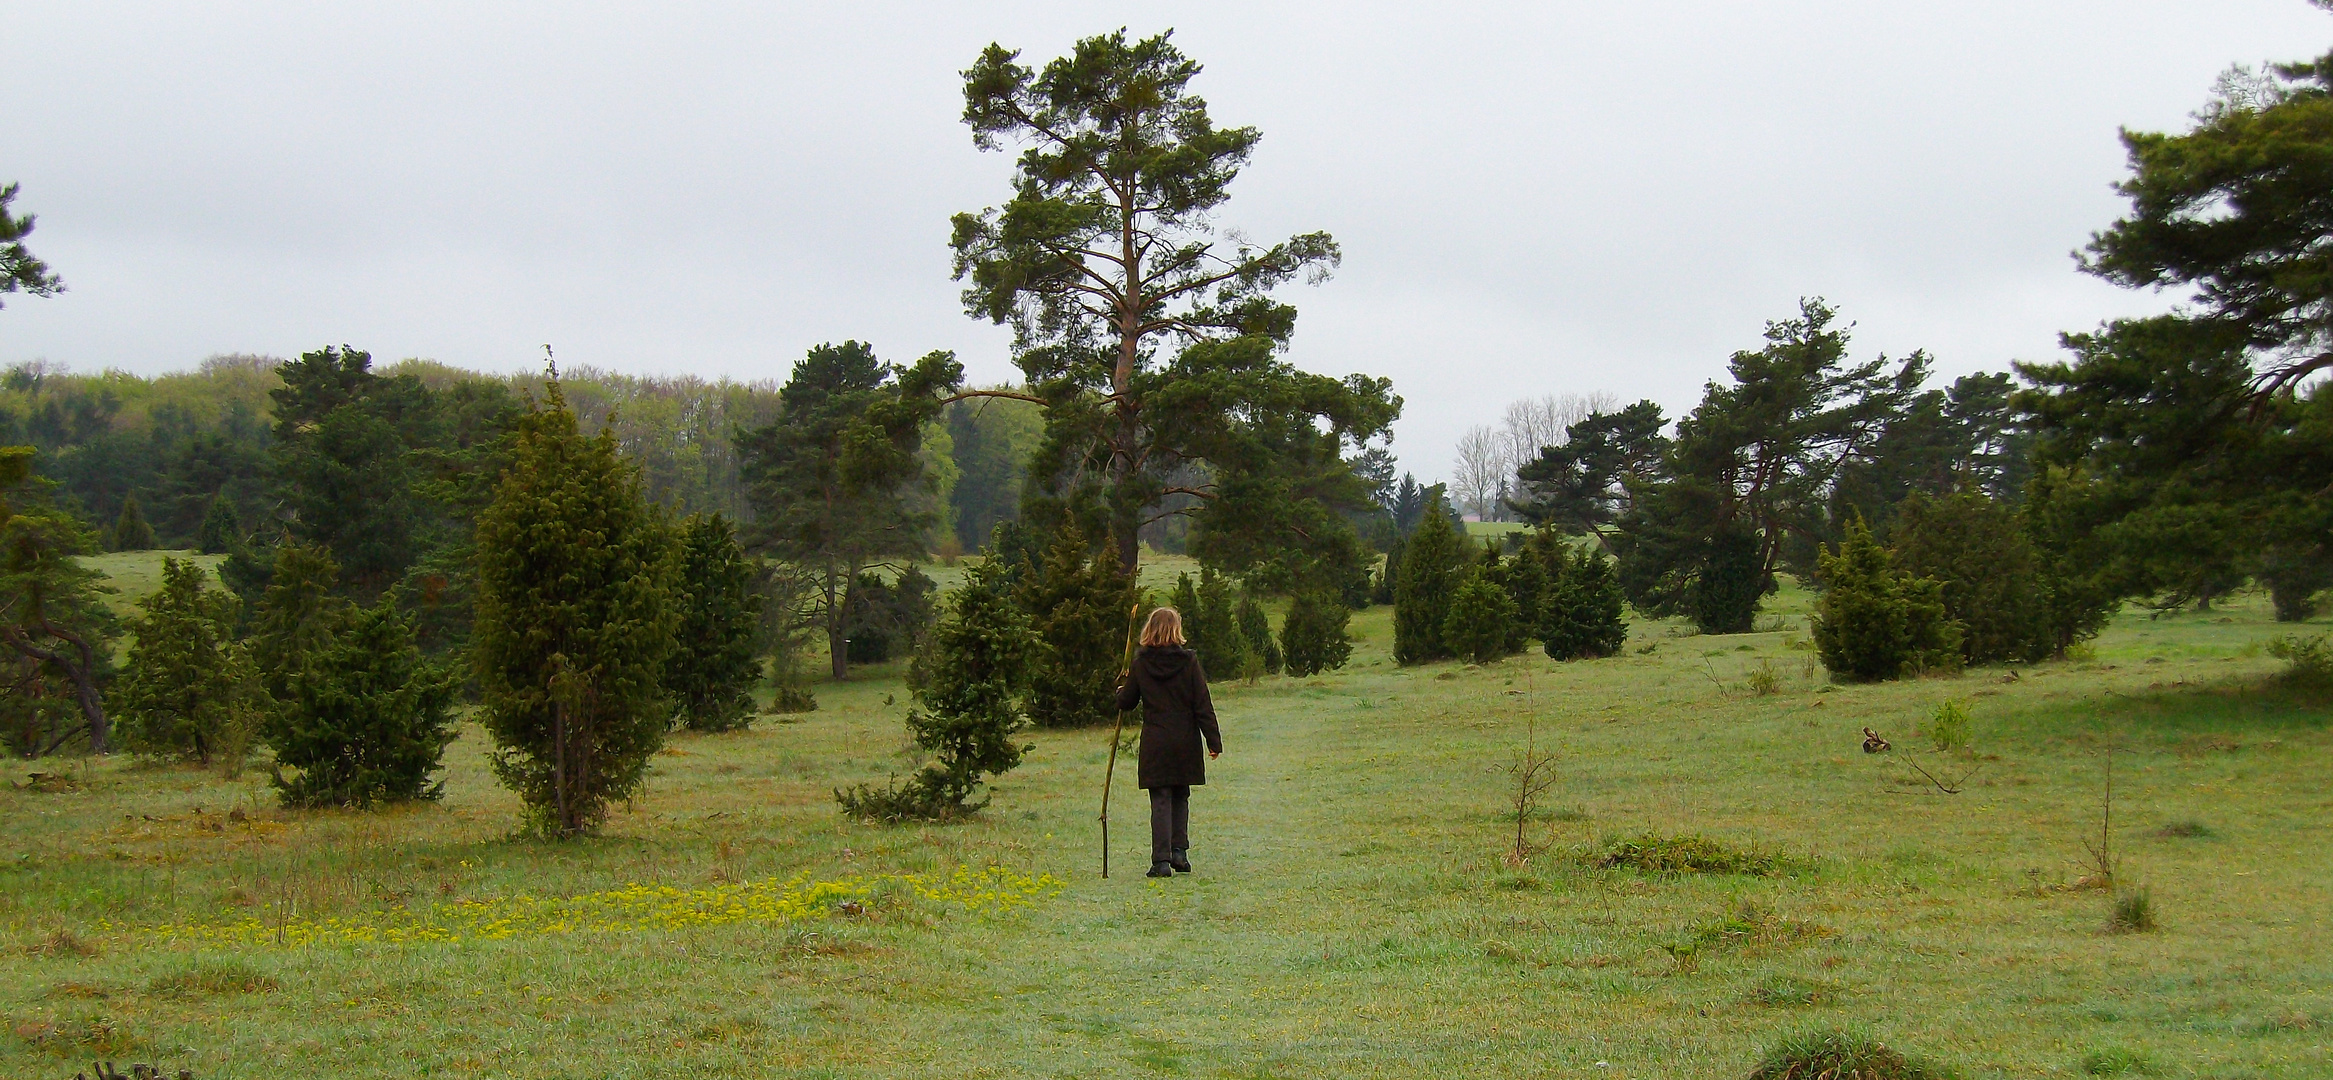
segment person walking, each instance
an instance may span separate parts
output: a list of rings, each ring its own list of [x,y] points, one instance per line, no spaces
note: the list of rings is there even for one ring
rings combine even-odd
[[[1162,607],[1152,611],[1140,635],[1141,648],[1116,691],[1116,705],[1122,711],[1143,707],[1138,774],[1139,786],[1150,793],[1153,843],[1152,866],[1147,876],[1158,878],[1193,872],[1187,855],[1190,788],[1205,785],[1205,761],[1222,755],[1222,740],[1203,671],[1197,655],[1186,646],[1181,616],[1174,608]]]

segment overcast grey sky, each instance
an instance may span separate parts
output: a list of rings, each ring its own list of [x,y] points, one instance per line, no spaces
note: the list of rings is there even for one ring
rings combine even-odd
[[[1600,390],[1688,409],[1726,360],[1807,293],[1827,296],[1857,323],[1857,354],[1929,348],[1945,376],[2054,355],[2056,332],[2164,304],[2075,274],[2068,253],[2118,213],[2119,127],[2178,128],[2230,63],[2317,56],[2333,41],[2333,18],[2299,0],[2070,0],[1966,3],[1118,4],[109,3],[12,4],[0,46],[0,179],[24,185],[15,209],[40,215],[32,246],[70,285],[59,298],[12,297],[0,315],[0,358],[161,373],[221,352],[293,353],[331,343],[494,370],[531,364],[549,341],[564,360],[628,371],[779,379],[810,344],[859,337],[896,360],[951,347],[983,382],[1011,376],[1003,331],[964,317],[948,274],[947,216],[1002,201],[1009,158],[975,151],[959,120],[961,71],[992,40],[1041,63],[1092,32],[1175,28],[1219,124],[1260,126],[1265,137],[1221,221],[1261,238],[1326,228],[1344,244],[1344,269],[1326,285],[1289,291],[1302,312],[1292,358],[1313,371],[1387,374],[1408,402],[1394,448],[1421,477],[1445,475],[1457,435],[1522,395]]]

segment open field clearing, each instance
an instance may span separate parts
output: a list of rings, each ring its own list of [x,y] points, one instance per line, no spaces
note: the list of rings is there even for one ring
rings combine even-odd
[[[1972,1075],[2311,1077],[2333,1074],[2333,804],[2326,705],[2276,688],[2261,643],[2279,631],[2257,598],[2159,621],[2126,614],[2078,661],[1882,685],[1829,687],[1805,662],[1802,593],[1770,605],[1771,632],[1712,638],[1640,622],[1626,656],[1558,666],[1535,654],[1484,667],[1392,665],[1388,608],[1361,614],[1354,665],[1327,677],[1217,687],[1229,750],[1194,799],[1194,877],[1144,880],[1142,796],[1119,790],[1112,879],[1098,879],[1095,815],[1107,736],[1046,731],[979,820],[953,827],[867,827],[837,817],[830,789],[906,770],[898,664],[819,691],[820,711],[738,735],[673,737],[645,797],[596,839],[562,844],[513,837],[519,803],[493,782],[476,728],[452,747],[444,802],[377,814],[281,812],[259,766],[238,777],[131,762],[20,765],[0,796],[1,1074],[65,1078],[90,1057],[150,1060],[203,1077],[1134,1076],[1741,1076],[1776,1038],[1814,1026],[1868,1028],[1892,1045]],[[2114,754],[2112,851],[2123,884],[2147,888],[2158,930],[2110,933],[2111,892],[2083,886],[2099,834],[2106,748]],[[1714,839],[1751,874],[1600,867],[1622,840]],[[1559,777],[1525,830],[1538,853],[1514,866],[1510,764],[1533,726]],[[1947,700],[1972,716],[1967,753],[1937,753],[1918,729]],[[1890,754],[1862,753],[1865,725],[1894,741]],[[1946,795],[1903,761],[1965,786]]]

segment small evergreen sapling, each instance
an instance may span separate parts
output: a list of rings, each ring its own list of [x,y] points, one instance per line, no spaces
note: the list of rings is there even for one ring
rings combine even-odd
[[[429,781],[453,735],[452,707],[459,682],[457,673],[424,662],[406,617],[386,598],[376,607],[354,611],[326,644],[308,653],[264,729],[279,769],[273,781],[285,806],[368,808],[386,802],[438,799],[444,784]],[[288,779],[281,769],[296,770]]]
[[[1960,661],[1960,629],[1948,619],[1939,582],[1894,569],[1889,555],[1859,518],[1850,519],[1845,537],[1836,551],[1826,549],[1819,554],[1820,573],[1827,586],[1812,615],[1812,635],[1825,667],[1842,679],[1858,681],[1890,680],[1925,670],[1956,669]]]
[[[114,687],[114,714],[124,744],[133,751],[151,756],[211,763],[216,758],[235,758],[256,719],[258,696],[245,649],[231,638],[238,603],[228,593],[206,587],[207,572],[198,564],[164,556],[161,588],[137,604],[144,614],[132,622],[136,636],[123,677]]]
[[[1285,673],[1293,677],[1305,677],[1343,667],[1350,657],[1352,645],[1348,632],[1350,612],[1337,598],[1314,591],[1303,591],[1296,594],[1284,619],[1280,639]]]
[[[964,585],[952,594],[950,608],[931,634],[912,671],[913,692],[922,708],[911,710],[906,723],[916,743],[936,759],[904,783],[878,790],[864,784],[834,794],[846,815],[867,820],[948,820],[979,811],[989,800],[969,801],[985,780],[1015,768],[1030,747],[1014,739],[1024,725],[1020,702],[1037,644],[1021,611],[1014,605],[995,563],[969,567]]]
[[[757,570],[739,545],[733,526],[720,514],[698,514],[685,519],[679,531],[680,563],[676,648],[665,669],[664,685],[675,709],[674,725],[698,731],[737,731],[750,725],[755,707],[750,691],[762,672],[757,647],[761,599],[753,590]]]

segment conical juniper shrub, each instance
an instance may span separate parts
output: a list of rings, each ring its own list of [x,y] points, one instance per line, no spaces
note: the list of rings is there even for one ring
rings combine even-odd
[[[143,515],[134,493],[125,495],[118,517],[110,532],[110,546],[112,550],[124,552],[153,550],[157,545],[157,539],[154,531]]]
[[[1348,631],[1350,611],[1336,597],[1306,590],[1295,595],[1283,622],[1280,643],[1286,673],[1293,677],[1308,677],[1324,671],[1342,668],[1350,658],[1352,646]]]
[[[136,604],[144,614],[131,621],[135,638],[122,676],[112,688],[110,704],[120,739],[128,749],[146,756],[211,763],[214,757],[236,753],[245,732],[256,726],[261,700],[245,649],[230,636],[239,604],[231,594],[207,587],[208,572],[197,563],[164,556],[161,588]]]
[[[690,515],[679,529],[680,564],[676,648],[665,669],[664,685],[675,709],[674,726],[715,733],[743,729],[751,724],[755,704],[750,691],[762,672],[757,649],[762,598],[753,590],[758,572],[737,541],[735,528],[718,513]]]
[[[1442,638],[1454,595],[1464,574],[1464,549],[1455,526],[1437,508],[1424,517],[1403,548],[1395,597],[1395,655],[1398,662],[1407,665],[1448,658],[1456,653]]]
[[[970,814],[987,805],[988,800],[970,801],[985,779],[1015,768],[1029,748],[1014,739],[1024,722],[1020,704],[1032,659],[1040,650],[1024,616],[1005,589],[1003,567],[992,562],[968,568],[964,585],[950,594],[947,610],[917,655],[909,680],[920,708],[910,711],[906,724],[916,744],[935,758],[905,782],[878,789],[866,784],[833,793],[845,814],[865,821],[945,820]]]
[[[1487,663],[1506,655],[1520,615],[1511,596],[1501,587],[1491,582],[1478,565],[1468,574],[1454,592],[1441,636],[1444,643],[1459,657],[1473,663]]]
[[[1512,653],[1524,651],[1532,638],[1539,637],[1540,617],[1550,593],[1548,576],[1542,564],[1527,551],[1518,551],[1499,565],[1495,581],[1503,587],[1514,601],[1518,616],[1513,625],[1513,635],[1508,643],[1508,651]]]
[[[1956,670],[1960,663],[1960,629],[1947,618],[1940,583],[1892,568],[1888,552],[1878,544],[1859,516],[1849,521],[1845,537],[1835,552],[1827,547],[1818,555],[1820,581],[1825,587],[1812,616],[1812,635],[1822,662],[1835,677],[1852,681],[1889,680],[1929,670]]]
[[[1184,612],[1186,630],[1193,648],[1198,652],[1203,670],[1218,678],[1227,679],[1242,675],[1249,663],[1249,640],[1239,629],[1231,582],[1208,567],[1203,566],[1196,594],[1197,607]]]
[[[1938,498],[1915,492],[1899,506],[1893,534],[1894,562],[1910,575],[1938,580],[1947,617],[1962,628],[1961,651],[1966,663],[1974,665],[2037,661],[2049,655],[2053,647],[2046,596],[2037,557],[2014,509],[1972,490]]]
[[[196,548],[202,554],[229,554],[243,543],[242,527],[233,505],[222,495],[213,495],[197,529]]]
[[[1237,608],[1236,619],[1240,635],[1246,640],[1250,656],[1260,657],[1265,674],[1281,674],[1284,659],[1282,650],[1272,633],[1268,614],[1253,595],[1244,595]]]
[[[481,721],[498,746],[491,761],[498,778],[520,796],[534,825],[564,838],[597,828],[612,804],[638,794],[673,713],[663,685],[665,664],[674,647],[678,561],[672,528],[645,499],[638,469],[624,460],[611,431],[584,437],[554,378],[547,385],[547,399],[519,419],[507,470],[477,525],[477,608],[470,652],[482,694]]]
[[[1625,646],[1628,632],[1622,590],[1612,562],[1597,548],[1574,552],[1563,559],[1564,572],[1560,580],[1547,591],[1547,599],[1540,611],[1540,636],[1547,656],[1562,661],[1614,656]]]
[[[294,807],[338,806],[364,808],[387,802],[437,799],[444,783],[429,780],[454,736],[452,706],[461,680],[459,673],[424,662],[407,620],[386,597],[378,606],[353,612],[322,647],[310,650],[289,680],[285,696],[269,714],[264,736],[276,755],[275,786],[284,805]]]
[[[247,644],[263,689],[278,704],[291,701],[291,681],[306,667],[311,656],[329,646],[354,612],[351,603],[334,594],[339,584],[338,565],[324,547],[287,539],[276,547],[271,571],[250,623]]]
[[[1769,590],[1770,582],[1763,565],[1760,539],[1749,530],[1728,526],[1709,539],[1689,597],[1697,628],[1706,635],[1746,633],[1753,629],[1762,596]]]
[[[1071,518],[1064,514],[1040,565],[1024,570],[1013,597],[1030,622],[1039,643],[1031,664],[1027,714],[1040,728],[1082,727],[1110,722],[1115,716],[1113,693],[1131,607],[1138,596],[1131,577],[1121,572],[1114,552],[1094,549]]]

